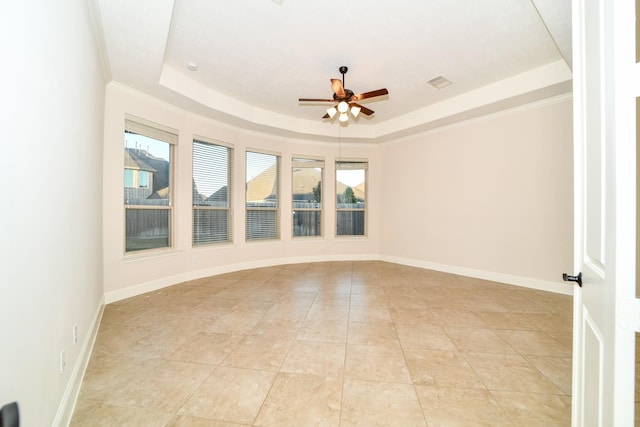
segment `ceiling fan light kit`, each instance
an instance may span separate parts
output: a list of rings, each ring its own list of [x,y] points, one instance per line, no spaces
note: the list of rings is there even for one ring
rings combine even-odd
[[[348,111],[356,119],[361,112],[366,115],[372,115],[374,111],[354,102],[388,94],[388,90],[385,88],[363,93],[356,95],[352,90],[344,88],[344,75],[348,70],[347,66],[342,66],[338,69],[342,75],[342,82],[338,79],[330,79],[332,88],[334,90],[333,99],[299,98],[299,102],[331,102],[335,104],[326,110],[326,114],[322,118],[333,118],[339,111],[339,122],[348,122]]]

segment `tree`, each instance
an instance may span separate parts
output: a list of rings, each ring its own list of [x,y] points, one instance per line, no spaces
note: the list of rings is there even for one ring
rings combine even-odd
[[[345,188],[343,195],[343,199],[345,204],[356,204],[357,202],[353,189],[349,186]]]
[[[321,201],[321,183],[319,180],[317,186],[313,187],[312,190],[313,194],[314,202],[320,203]]]

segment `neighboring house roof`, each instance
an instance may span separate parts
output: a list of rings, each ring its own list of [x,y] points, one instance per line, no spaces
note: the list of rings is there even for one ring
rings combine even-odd
[[[125,169],[135,169],[153,172],[157,171],[146,162],[149,156],[147,152],[143,150],[132,148],[125,148],[124,153],[124,165]]]
[[[363,182],[353,188],[356,198],[360,199],[360,198],[364,199],[366,193],[365,190],[365,183]]]
[[[147,198],[149,199],[165,199],[169,198],[169,187],[165,187],[156,191]]]
[[[208,202],[213,201],[219,201],[223,202],[228,200],[228,188],[227,186],[223,186],[215,192],[210,196],[205,199],[204,200]]]
[[[276,165],[273,165],[251,180],[246,185],[246,202],[258,202],[269,199],[273,199],[276,189],[275,187],[277,183],[275,179],[276,173]]]
[[[361,183],[354,187],[351,187],[357,200],[365,200],[365,183]],[[336,193],[338,194],[342,194],[348,186],[348,185],[345,184],[341,182],[337,182],[336,185]]]
[[[305,195],[313,195],[313,189],[317,186],[319,181],[318,176],[318,171],[313,168],[294,168],[292,172],[292,181],[295,186],[292,191],[296,199],[309,199],[309,197],[302,197]]]
[[[247,183],[247,202],[255,202],[269,199],[274,197],[274,187],[275,165],[274,165],[257,176]],[[313,188],[318,184],[317,175],[307,168],[295,168],[293,171],[298,188],[293,189],[294,194],[304,194],[311,193]],[[352,188],[357,199],[364,200],[365,196],[365,184],[362,183]],[[337,193],[343,193],[348,186],[341,182],[337,182]]]
[[[151,199],[163,199],[168,197],[169,189],[169,161],[163,158],[155,157],[146,150],[137,148],[125,148],[124,153],[125,169],[138,169],[153,172],[153,177],[152,188],[155,192],[147,198]]]

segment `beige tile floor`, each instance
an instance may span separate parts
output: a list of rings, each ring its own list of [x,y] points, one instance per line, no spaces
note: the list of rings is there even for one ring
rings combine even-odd
[[[72,426],[441,426],[570,426],[571,382],[572,297],[382,262],[366,262],[334,262],[288,265],[243,271],[196,280],[107,305],[72,420]]]

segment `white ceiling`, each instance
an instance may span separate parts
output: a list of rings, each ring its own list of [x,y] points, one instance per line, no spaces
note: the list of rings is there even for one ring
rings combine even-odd
[[[271,133],[320,139],[336,136],[338,126],[344,136],[367,141],[379,141],[492,111],[569,92],[571,88],[571,0],[396,0],[376,3],[370,0],[242,0],[93,0],[103,38],[103,45],[111,79],[182,108],[232,124]],[[299,97],[332,98],[330,78],[341,78],[338,67],[346,64],[345,87],[359,93],[387,87],[390,95],[361,101],[376,114],[352,119],[346,126],[322,117],[328,104],[298,102]],[[438,91],[426,82],[440,75],[454,83]],[[198,64],[197,72],[186,69],[189,62]]]

